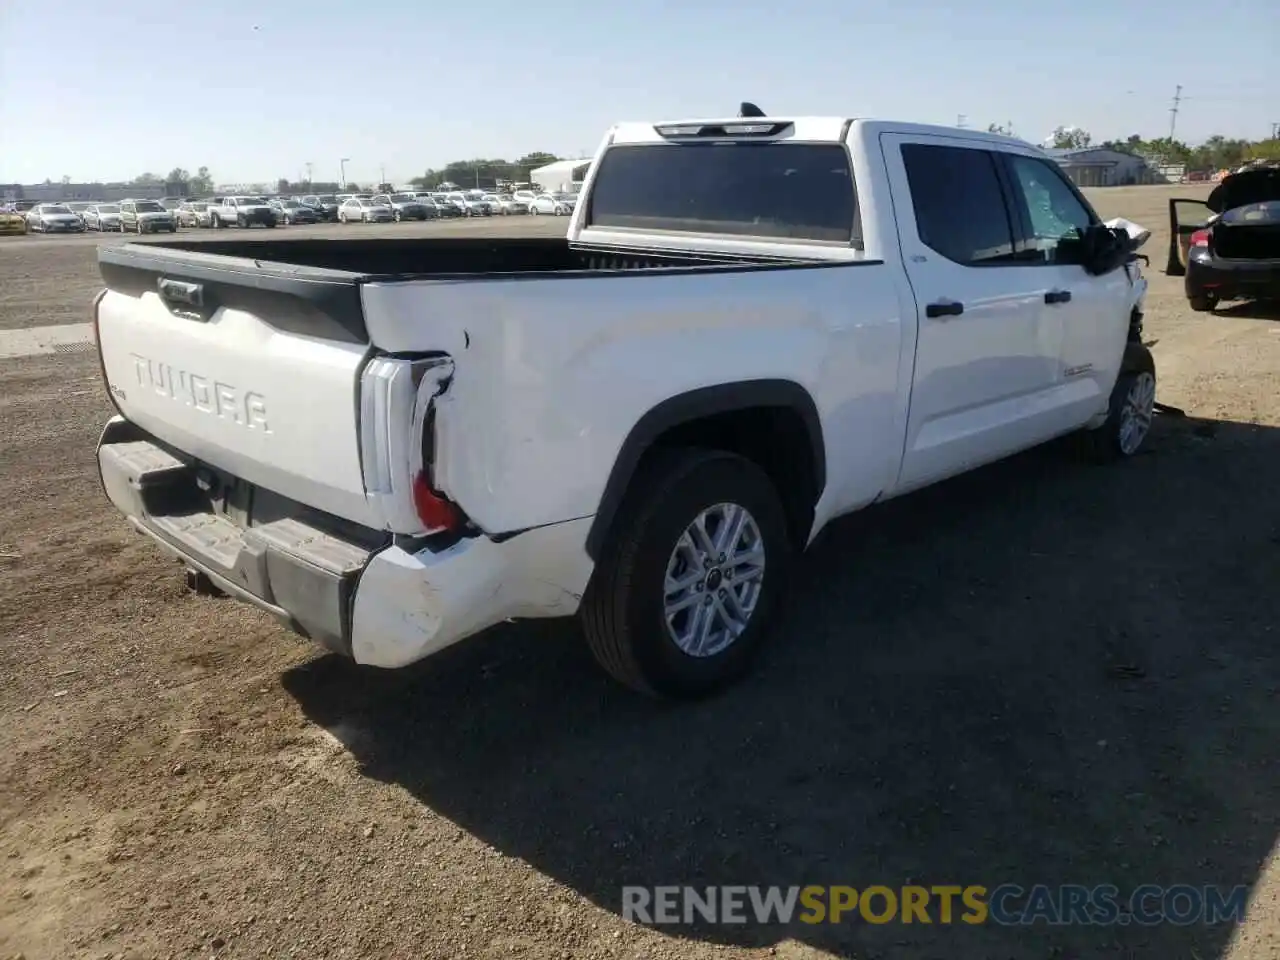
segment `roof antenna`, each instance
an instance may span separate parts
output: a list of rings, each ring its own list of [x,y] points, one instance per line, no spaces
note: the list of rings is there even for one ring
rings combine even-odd
[[[765,117],[764,113],[758,106],[753,103],[743,101],[740,106],[738,117],[743,118],[748,118]]]

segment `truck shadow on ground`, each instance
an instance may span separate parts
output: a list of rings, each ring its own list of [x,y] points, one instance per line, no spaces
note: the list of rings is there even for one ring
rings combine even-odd
[[[290,672],[283,681],[312,719],[342,737],[369,777],[400,784],[431,809],[616,914],[625,884],[915,884],[1110,883],[1125,891],[1144,883],[1252,885],[1277,835],[1280,657],[1275,649],[1280,608],[1280,507],[1270,478],[1280,477],[1280,431],[1246,424],[1161,417],[1145,454],[1113,469],[1085,466],[1058,443],[845,520],[814,544],[777,637],[750,680],[716,699],[691,705],[654,704],[615,687],[594,668],[571,625],[535,624],[497,630],[406,672],[363,671],[330,657]],[[790,937],[845,956],[988,958],[998,956],[1222,956],[1232,932],[1229,926],[872,925],[847,919],[839,926],[700,926],[672,931],[725,945],[762,946]]]

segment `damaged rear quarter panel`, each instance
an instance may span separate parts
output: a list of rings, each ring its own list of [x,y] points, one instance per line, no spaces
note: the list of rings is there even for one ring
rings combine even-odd
[[[624,438],[642,415],[668,397],[704,386],[763,378],[791,379],[813,392],[830,357],[830,329],[848,324],[847,269],[831,268],[649,275],[636,274],[425,281],[366,285],[364,293],[366,319],[374,345],[388,352],[445,351],[454,357],[456,376],[437,402],[435,482],[485,533],[503,533],[593,515]],[[841,398],[814,395],[820,411]]]

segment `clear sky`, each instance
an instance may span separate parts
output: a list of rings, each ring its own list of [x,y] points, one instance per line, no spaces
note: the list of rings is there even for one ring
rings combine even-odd
[[[583,0],[486,0],[482,2],[373,0],[0,0],[0,182],[112,180],[207,165],[218,183],[297,178],[311,161],[315,180],[337,180],[339,159],[347,156],[350,180],[403,180],[454,159],[516,157],[538,149],[571,156],[591,151],[614,121],[734,114],[744,98],[775,114],[836,114],[955,124],[960,114],[971,127],[1011,121],[1018,136],[1038,141],[1057,125],[1081,125],[1098,140],[1135,134],[1166,135],[1175,85],[1184,84],[1178,138],[1195,142],[1213,134],[1262,138],[1280,118],[1280,0],[1227,0],[1221,3],[1010,0],[893,0],[872,4],[841,0],[685,0],[588,3]]]

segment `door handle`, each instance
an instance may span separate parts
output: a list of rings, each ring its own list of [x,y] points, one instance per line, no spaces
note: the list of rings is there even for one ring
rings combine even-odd
[[[1044,293],[1044,302],[1047,304],[1057,304],[1070,302],[1072,298],[1071,292],[1066,290],[1052,290]]]
[[[955,316],[961,316],[964,312],[964,307],[963,303],[954,301],[941,301],[933,303],[927,305],[925,310],[927,318],[937,318]]]

